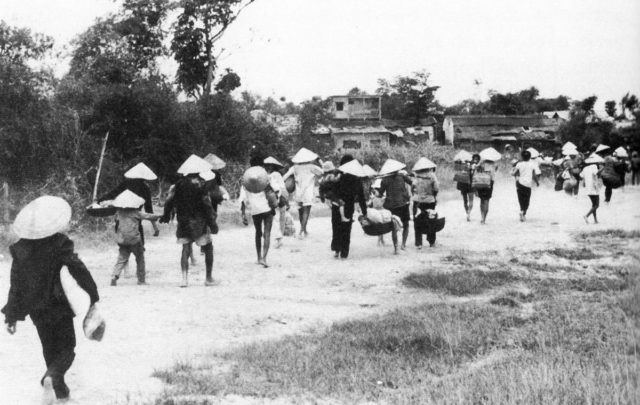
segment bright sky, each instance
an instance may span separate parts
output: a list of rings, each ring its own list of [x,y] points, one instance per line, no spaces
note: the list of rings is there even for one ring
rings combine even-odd
[[[432,83],[442,86],[436,95],[442,103],[451,104],[493,89],[503,92],[517,91],[535,84],[543,97],[554,97],[562,93],[578,100],[594,94],[599,96],[599,105],[610,99],[619,100],[628,90],[640,96],[640,1],[628,0],[256,0],[228,31],[221,44],[227,51],[219,66],[233,68],[241,77],[244,90],[298,102],[315,95],[326,96],[345,93],[354,85],[373,93],[378,78],[391,78],[423,69],[431,73]],[[59,45],[66,43],[92,23],[95,18],[117,8],[113,0],[0,0],[0,18],[13,25],[26,26],[53,36]],[[474,85],[474,79],[482,80],[481,92]]]

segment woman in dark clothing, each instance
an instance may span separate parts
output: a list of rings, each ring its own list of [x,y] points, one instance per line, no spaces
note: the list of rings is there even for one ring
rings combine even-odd
[[[95,282],[84,264],[75,253],[73,242],[65,235],[60,233],[67,225],[71,216],[71,209],[65,201],[57,197],[44,196],[35,200],[24,208],[18,215],[14,224],[14,230],[21,239],[10,247],[12,262],[9,293],[6,306],[2,309],[9,334],[14,334],[16,330],[16,322],[24,320],[29,315],[37,330],[41,343],[47,370],[41,382],[44,387],[48,403],[53,403],[53,390],[57,399],[65,399],[69,397],[69,389],[65,383],[64,376],[74,360],[75,355],[74,350],[76,342],[73,320],[74,314],[64,293],[60,279],[61,268],[65,266],[78,284],[88,295],[92,306],[100,299]]]
[[[188,278],[189,258],[191,254],[191,246],[194,242],[203,248],[205,255],[206,281],[205,286],[215,285],[212,277],[213,255],[213,249],[211,234],[217,234],[216,214],[213,209],[210,197],[202,185],[199,173],[210,170],[209,164],[193,154],[180,168],[178,172],[185,175],[175,185],[173,196],[165,201],[164,214],[160,221],[162,223],[168,223],[175,206],[178,224],[176,235],[178,243],[182,244],[181,266],[182,274],[182,280],[181,287],[188,287]]]
[[[340,257],[342,260],[348,258],[350,246],[350,238],[356,201],[359,205],[363,215],[367,216],[367,209],[362,182],[360,178],[352,174],[342,172],[335,188],[337,197],[343,201],[344,217],[347,221],[343,220],[342,215],[340,211],[341,207],[336,205],[332,205],[332,224],[334,231],[334,236],[332,241],[331,248],[335,253],[335,257]],[[348,154],[343,156],[340,162],[341,166],[354,160],[353,156]]]

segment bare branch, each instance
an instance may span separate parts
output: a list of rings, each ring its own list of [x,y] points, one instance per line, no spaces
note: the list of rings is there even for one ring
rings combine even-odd
[[[224,33],[228,27],[230,25],[233,23],[244,9],[255,1],[256,0],[249,0],[248,2],[241,7],[240,8],[235,15],[231,17],[229,21],[225,24],[223,26],[220,30],[211,37],[211,41],[212,45],[214,43],[221,38]]]

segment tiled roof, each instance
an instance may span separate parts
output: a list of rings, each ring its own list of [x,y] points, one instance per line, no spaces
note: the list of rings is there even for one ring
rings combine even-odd
[[[446,116],[452,121],[455,126],[460,127],[466,126],[467,127],[489,126],[504,127],[539,127],[543,126],[548,127],[557,127],[558,123],[554,120],[541,115],[510,116],[502,115],[464,115],[460,116]]]

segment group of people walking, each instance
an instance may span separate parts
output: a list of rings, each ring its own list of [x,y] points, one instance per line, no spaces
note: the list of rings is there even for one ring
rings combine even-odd
[[[243,224],[248,225],[248,213],[254,225],[257,263],[266,268],[272,234],[279,248],[284,234],[292,234],[290,205],[295,203],[300,224],[298,238],[305,239],[308,235],[308,223],[318,187],[320,200],[330,206],[332,237],[329,247],[336,258],[347,259],[350,253],[352,225],[357,218],[367,234],[392,234],[395,253],[406,248],[410,223],[413,219],[416,249],[422,249],[424,234],[430,246],[436,244],[436,233],[445,223],[437,214],[439,186],[435,163],[424,157],[420,158],[409,173],[405,164],[388,158],[378,172],[347,154],[342,156],[337,167],[330,161],[322,162],[314,152],[303,148],[292,159],[293,165],[288,169],[274,157],[254,154],[242,179],[239,201]],[[63,233],[71,217],[71,207],[61,198],[46,196],[35,200],[21,210],[14,223],[14,230],[20,240],[10,247],[12,257],[11,282],[7,304],[2,309],[9,334],[16,333],[16,322],[31,316],[40,337],[47,369],[41,381],[46,395],[63,400],[70,395],[63,377],[74,359],[75,335],[73,328],[73,312],[60,281],[61,267],[66,266],[72,276],[89,297],[91,309],[99,299],[97,287],[90,273],[74,251],[73,242]],[[136,259],[138,285],[147,283],[144,255],[145,243],[142,220],[151,220],[155,236],[160,235],[156,222],[167,223],[175,216],[177,220],[176,238],[181,247],[180,264],[182,275],[181,287],[188,287],[189,265],[195,243],[205,257],[205,286],[216,285],[213,277],[214,249],[211,235],[218,233],[217,207],[228,195],[222,186],[220,172],[225,162],[211,154],[204,159],[192,154],[178,169],[179,178],[169,191],[162,214],[154,214],[149,183],[158,177],[142,162],[126,172],[122,183],[98,199],[92,209],[113,209],[118,254],[111,277],[111,285],[115,287],[132,253]],[[561,171],[560,178],[570,186],[562,187],[572,196],[580,187],[573,182],[578,180],[593,205],[583,219],[597,221],[601,181],[605,189],[605,201],[611,201],[612,190],[624,183],[624,173],[633,166],[633,153],[629,165],[623,159],[630,157],[623,148],[612,151],[607,145],[599,145],[586,157],[572,145],[565,145],[562,158],[553,162]],[[485,225],[494,188],[497,164],[502,155],[491,147],[475,154],[461,150],[455,157],[456,171],[454,179],[462,197],[467,221],[471,221],[475,196],[480,200],[480,222]],[[520,161],[514,162],[512,171],[520,210],[520,221],[526,221],[533,185],[539,185],[540,162],[534,149],[522,151]]]

